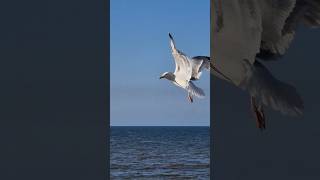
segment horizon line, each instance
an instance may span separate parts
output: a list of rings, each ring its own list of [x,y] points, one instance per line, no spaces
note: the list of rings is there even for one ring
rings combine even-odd
[[[210,125],[109,125],[109,127],[210,127]]]

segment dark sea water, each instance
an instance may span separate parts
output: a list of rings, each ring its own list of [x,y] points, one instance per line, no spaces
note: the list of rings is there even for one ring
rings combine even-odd
[[[205,180],[209,179],[209,161],[210,157],[209,144],[210,139],[209,134],[209,127],[111,127],[111,142],[110,151],[111,167],[110,171],[112,180],[125,179],[133,179],[142,180],[146,179],[163,180],[180,180],[188,179]]]

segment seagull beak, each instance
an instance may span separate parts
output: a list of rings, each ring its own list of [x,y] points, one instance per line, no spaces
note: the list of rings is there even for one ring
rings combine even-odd
[[[159,79],[162,79],[163,77],[164,76],[160,76]]]

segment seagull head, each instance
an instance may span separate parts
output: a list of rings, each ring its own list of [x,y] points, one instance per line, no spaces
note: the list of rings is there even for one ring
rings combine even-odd
[[[165,72],[162,74],[161,75],[159,79],[165,78],[166,79],[171,80],[169,81],[174,81],[175,77],[175,75],[171,72]]]

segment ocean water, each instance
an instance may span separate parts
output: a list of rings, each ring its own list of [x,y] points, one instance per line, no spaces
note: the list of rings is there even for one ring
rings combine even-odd
[[[111,167],[110,171],[112,180],[124,179],[151,180],[183,180],[187,179],[204,180],[209,179],[209,156],[210,152],[209,147],[210,140],[209,131],[209,127],[111,127],[110,162]]]

